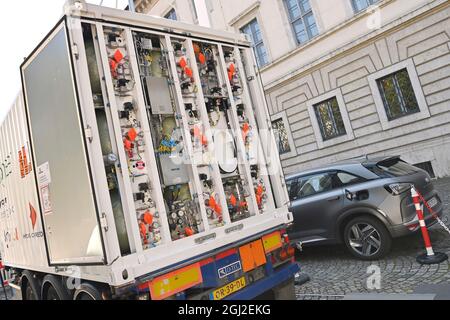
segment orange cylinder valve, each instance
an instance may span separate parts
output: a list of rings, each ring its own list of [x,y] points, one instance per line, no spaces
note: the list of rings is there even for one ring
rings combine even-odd
[[[203,53],[199,53],[198,56],[198,61],[201,62],[199,63],[203,65],[206,64],[206,58],[204,54]]]
[[[148,211],[144,214],[143,219],[144,223],[148,225],[152,225],[154,221],[154,218],[152,214]]]
[[[139,227],[140,233],[143,238],[145,238],[147,234],[147,229],[146,225],[142,222],[139,225]]]
[[[137,131],[133,128],[131,128],[128,132],[127,137],[128,135],[128,139],[132,142],[134,142],[136,139],[138,135]]]
[[[184,70],[185,73],[188,78],[192,78],[193,76],[193,72],[191,68],[187,67],[185,67]]]
[[[189,237],[194,235],[195,233],[191,228],[187,227],[186,229],[185,227],[185,232],[186,236],[187,236]]]
[[[179,66],[183,69],[187,67],[187,62],[185,58],[181,58],[178,64],[179,64]]]

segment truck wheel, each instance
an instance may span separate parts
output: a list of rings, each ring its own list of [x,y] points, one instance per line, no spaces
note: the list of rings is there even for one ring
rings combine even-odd
[[[83,283],[78,290],[77,289],[74,295],[74,300],[83,300],[100,301],[104,299],[102,299],[102,295],[100,292],[95,286],[88,283]]]
[[[280,300],[284,301],[289,300],[296,300],[295,287],[295,279],[293,276],[293,278],[280,285],[273,289],[274,296],[275,300]]]
[[[350,221],[346,226],[344,232],[344,241],[350,253],[360,260],[377,260],[382,258],[387,255],[390,251],[392,243],[392,239],[386,227],[378,219],[367,216],[361,216]]]
[[[43,284],[42,296],[43,300],[71,300],[69,296],[68,292],[64,287],[62,283],[62,278],[57,277],[53,275],[46,275],[48,276],[44,277]]]
[[[35,274],[27,270],[23,272],[22,277],[22,281],[24,281],[25,285],[22,290],[23,290],[23,300],[28,301],[32,301],[41,300],[41,296],[40,283],[39,279],[35,276]]]

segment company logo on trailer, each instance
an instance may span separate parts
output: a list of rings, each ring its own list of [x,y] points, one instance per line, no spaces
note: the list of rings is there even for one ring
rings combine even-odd
[[[238,261],[234,263],[224,267],[218,270],[218,274],[220,279],[222,279],[243,269],[240,261]]]
[[[30,162],[28,162],[27,149],[24,145],[21,150],[18,152],[18,156],[20,169],[20,174],[22,179],[26,177],[32,170],[32,166]]]
[[[29,206],[30,212],[29,217],[32,225],[33,231],[35,230],[37,222],[38,216],[36,211],[30,202]],[[23,235],[23,238],[26,239],[43,238],[44,236],[43,232],[32,232],[34,233],[30,233]]]

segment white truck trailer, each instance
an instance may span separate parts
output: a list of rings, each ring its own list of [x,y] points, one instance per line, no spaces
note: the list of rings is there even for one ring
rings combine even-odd
[[[250,44],[244,36],[134,13],[87,4],[83,1],[68,1],[63,17],[21,66],[23,90],[0,128],[0,248],[3,262],[12,274],[10,284],[20,298],[29,300],[88,299],[187,299],[252,299],[268,292],[280,299],[293,298],[294,276],[299,270],[285,230],[292,222],[287,191],[261,83]]]

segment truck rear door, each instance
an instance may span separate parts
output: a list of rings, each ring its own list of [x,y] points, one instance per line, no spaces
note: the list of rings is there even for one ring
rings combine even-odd
[[[105,260],[104,248],[100,229],[94,190],[92,185],[89,161],[86,150],[86,138],[79,106],[78,96],[73,74],[73,64],[70,44],[64,20],[62,21],[46,39],[24,63],[21,68],[29,132],[33,155],[34,174],[36,179],[47,250],[50,265],[89,264],[103,264]]]

